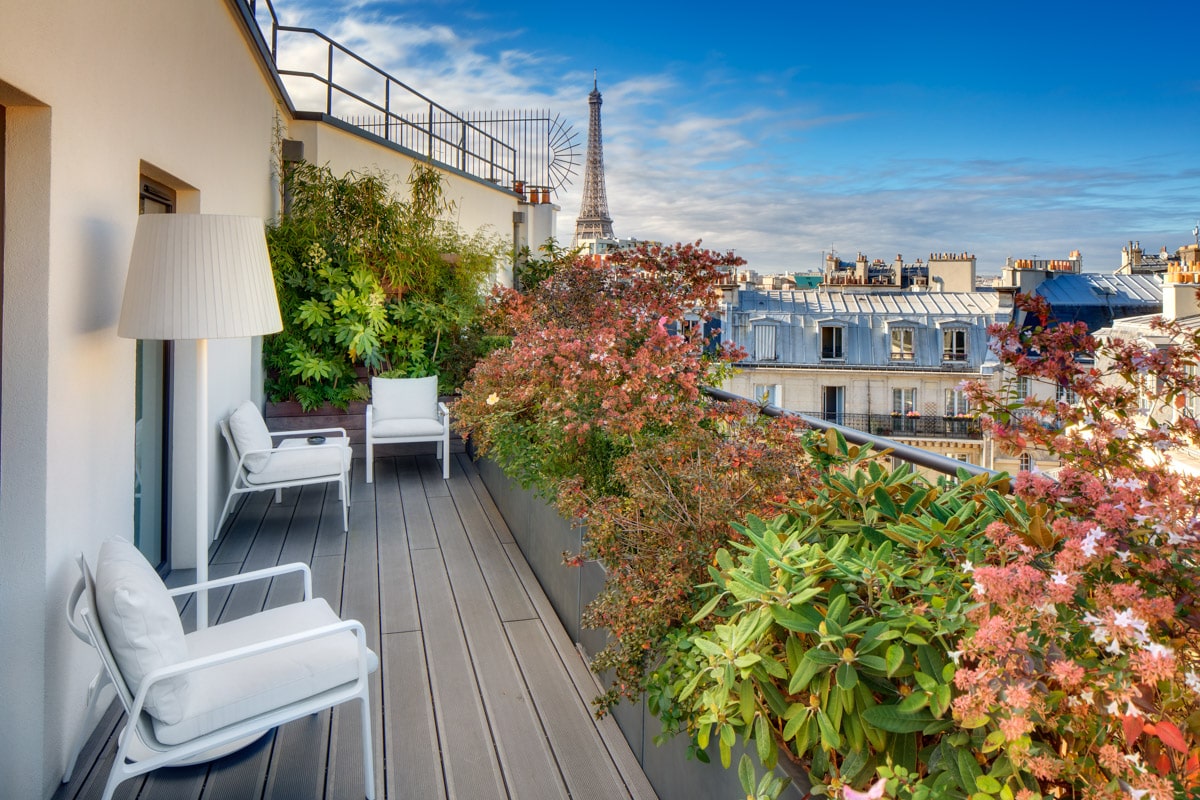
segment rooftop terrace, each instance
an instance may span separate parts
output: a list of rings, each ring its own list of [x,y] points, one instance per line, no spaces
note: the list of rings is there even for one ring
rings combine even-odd
[[[655,794],[612,718],[594,720],[589,703],[598,691],[588,667],[559,622],[471,461],[458,453],[446,483],[433,456],[377,457],[375,483],[366,485],[362,459],[354,463],[349,534],[342,531],[336,487],[311,486],[284,492],[283,504],[272,504],[269,491],[249,496],[216,545],[210,565],[213,578],[298,560],[312,565],[314,590],[344,616],[361,620],[381,661],[372,689],[377,798],[655,798]],[[205,765],[163,769],[122,784],[117,796],[144,800],[202,798],[361,798],[357,709],[348,705],[277,728],[244,750]],[[119,704],[114,704],[86,745],[72,781],[59,789],[55,800],[100,797],[123,721]],[[243,593],[213,593],[209,611],[215,622],[293,600],[287,586],[263,587]],[[190,571],[174,571],[167,579],[173,586],[192,582]],[[184,608],[185,626],[195,610]]]

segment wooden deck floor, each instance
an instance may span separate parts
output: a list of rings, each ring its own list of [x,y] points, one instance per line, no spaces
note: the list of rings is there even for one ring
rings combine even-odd
[[[273,504],[270,492],[251,495],[227,527],[212,559],[212,577],[297,561],[312,564],[315,591],[345,616],[361,620],[381,661],[372,689],[377,798],[519,798],[654,798],[654,793],[612,719],[594,721],[588,701],[598,692],[586,666],[558,621],[468,457],[457,454],[446,483],[433,456],[377,457],[375,483],[366,485],[362,460],[354,464],[349,534],[343,532],[335,486],[285,491],[283,504]],[[349,705],[282,726],[241,752],[205,765],[163,769],[120,785],[117,797],[148,800],[363,797],[358,709]],[[72,782],[61,787],[55,799],[100,797],[124,717],[115,703],[85,747]],[[211,617],[231,618],[299,596],[299,588],[280,579],[273,585],[211,595]],[[169,584],[190,583],[190,573],[170,575]]]

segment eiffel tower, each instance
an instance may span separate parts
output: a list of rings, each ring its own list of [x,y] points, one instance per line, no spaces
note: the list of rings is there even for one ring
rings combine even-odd
[[[614,238],[612,220],[609,214],[605,186],[601,126],[601,94],[598,90],[597,79],[594,72],[594,87],[589,96],[589,120],[588,139],[582,203],[576,225],[573,245],[578,245],[580,240],[591,239]]]

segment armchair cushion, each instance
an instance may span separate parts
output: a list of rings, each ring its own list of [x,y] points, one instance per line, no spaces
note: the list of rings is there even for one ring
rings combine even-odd
[[[270,450],[273,446],[271,435],[257,406],[250,401],[244,401],[229,418],[229,428],[240,457],[249,451]],[[270,455],[265,452],[246,456],[244,464],[250,473],[257,473],[266,468]]]
[[[159,719],[154,722],[155,736],[165,744],[179,744],[218,729],[313,696],[357,679],[359,672],[357,639],[352,632],[346,631],[190,673],[191,685],[183,717],[172,724]],[[202,657],[341,622],[323,598],[278,607],[188,634],[187,645],[189,658]],[[372,673],[379,663],[376,656],[367,650],[367,671]]]
[[[437,395],[438,378],[434,376],[413,379],[397,379],[371,378],[371,400],[375,420],[424,418],[434,420],[438,420]]]
[[[111,539],[102,543],[95,573],[97,615],[114,656],[132,692],[136,694],[144,677],[154,670],[179,663],[188,657],[188,648],[177,608],[161,579],[143,555],[131,543],[118,539]],[[153,717],[168,723],[177,723],[183,718],[189,688],[187,676],[181,676],[157,683],[148,693],[144,708]]]
[[[386,419],[373,421],[371,435],[378,439],[385,439],[409,437],[420,437],[426,439],[440,435],[444,430],[444,422],[435,419],[421,418],[400,419]]]

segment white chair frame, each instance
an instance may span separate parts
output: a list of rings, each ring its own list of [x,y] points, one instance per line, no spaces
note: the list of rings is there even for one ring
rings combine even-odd
[[[111,800],[117,786],[128,779],[161,767],[203,762],[225,755],[251,742],[272,728],[355,699],[360,702],[363,749],[363,770],[366,800],[374,800],[375,786],[369,691],[369,658],[365,630],[358,620],[347,620],[157,669],[145,676],[136,695],[130,691],[112,653],[96,613],[94,579],[82,553],[77,558],[81,574],[70,595],[67,607],[68,624],[75,635],[98,650],[103,665],[88,690],[87,724],[72,753],[63,781],[68,783],[82,747],[101,712],[98,700],[108,686],[114,687],[127,714],[127,722],[120,735],[118,747],[101,800]],[[176,676],[348,631],[354,633],[358,644],[358,674],[355,680],[306,699],[227,726],[178,745],[167,745],[156,738],[151,720],[143,708],[149,689],[156,683]],[[303,573],[305,601],[312,598],[311,572],[306,564],[293,563],[168,590],[172,597],[297,572]],[[129,760],[130,754],[140,749],[146,753],[136,761]]]
[[[437,442],[437,457],[442,463],[444,481],[449,479],[449,466],[450,412],[445,403],[439,401],[437,405],[439,416],[442,422],[443,430],[438,435],[420,436],[378,437],[373,434],[373,404],[366,405],[365,430],[366,454],[366,483],[373,483],[374,446],[380,444],[391,444],[433,442]]]
[[[323,475],[317,477],[268,483],[251,483],[246,479],[249,472],[245,464],[248,455],[279,453],[279,446],[269,450],[258,450],[239,452],[230,429],[228,419],[220,420],[221,433],[236,464],[229,491],[215,529],[218,535],[237,495],[274,489],[276,503],[282,502],[282,489],[318,483],[339,482],[339,495],[343,508],[343,530],[348,532],[349,488],[349,469],[348,465],[338,476]],[[318,445],[305,445],[314,448],[336,448],[340,450],[351,447],[345,427],[279,431],[270,432],[272,440],[298,438],[303,436],[337,434],[345,444],[328,442]]]

